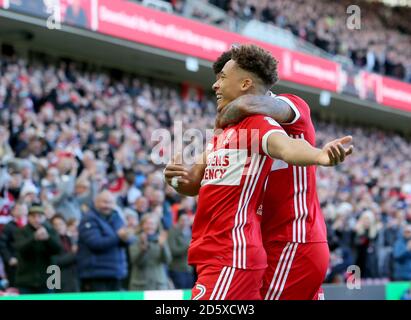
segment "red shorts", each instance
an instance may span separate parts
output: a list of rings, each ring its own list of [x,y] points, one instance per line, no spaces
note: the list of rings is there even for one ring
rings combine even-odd
[[[329,262],[329,249],[327,243],[294,243],[276,242],[266,247],[268,266],[264,275],[263,286],[261,291],[261,295],[264,300],[324,300],[324,295],[321,286],[325,278]]]
[[[261,300],[260,292],[262,285],[262,281],[265,270],[247,270],[224,266],[205,265],[197,266],[197,272],[198,278],[192,290],[192,300]]]

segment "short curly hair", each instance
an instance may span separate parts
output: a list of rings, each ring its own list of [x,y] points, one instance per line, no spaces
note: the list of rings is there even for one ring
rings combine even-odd
[[[235,47],[230,50],[231,54],[231,59],[235,61],[240,68],[244,70],[252,73],[258,77],[263,83],[267,90],[271,88],[278,80],[277,61],[270,53],[262,48],[252,44],[240,45],[242,46]]]
[[[230,50],[223,52],[217,59],[213,65],[213,70],[215,75],[218,75],[222,70],[225,64],[230,60],[231,60],[231,50]]]

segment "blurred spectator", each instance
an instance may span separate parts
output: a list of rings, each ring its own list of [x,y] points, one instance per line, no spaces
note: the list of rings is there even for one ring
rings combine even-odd
[[[386,223],[384,224],[383,228],[379,234],[377,244],[379,248],[378,253],[378,264],[379,274],[381,277],[388,278],[393,274],[394,270],[393,250],[395,242],[396,242],[401,231],[401,223],[400,219],[394,217],[390,217]]]
[[[44,207],[45,215],[47,221],[51,222],[52,218],[56,215],[56,211],[54,207],[50,204],[49,203],[45,203],[43,207]]]
[[[152,209],[152,212],[158,215],[158,216],[161,220],[162,226],[165,230],[169,230],[172,226],[172,216],[170,203],[165,199],[165,194],[163,190],[153,190],[151,194],[149,195],[149,199],[150,205]]]
[[[67,235],[71,238],[74,243],[78,243],[79,235],[78,228],[80,223],[78,220],[74,219],[69,219],[67,222]]]
[[[97,171],[97,164],[94,152],[90,150],[85,150],[83,153],[83,157],[80,169],[80,174],[79,178],[87,179],[96,175]]]
[[[403,234],[396,242],[394,246],[393,256],[395,260],[394,267],[394,279],[398,281],[407,281],[411,280],[411,225],[407,225],[404,229]]]
[[[184,214],[188,215],[190,219],[194,219],[195,209],[195,198],[191,197],[185,197],[180,200],[174,200],[176,199],[168,200],[174,202],[172,206],[173,224],[174,226],[176,224],[180,216]]]
[[[125,208],[124,211],[124,218],[126,223],[126,227],[129,231],[129,233],[133,235],[130,239],[130,243],[134,243],[137,238],[137,234],[139,229],[139,217],[137,213],[133,210],[129,208]],[[130,255],[130,251],[126,250],[127,263],[128,269],[127,276],[123,281],[123,286],[124,288],[128,288],[130,282],[130,278],[132,269],[132,265]]]
[[[37,204],[33,204],[28,213],[28,224],[17,232],[15,238],[15,244],[17,255],[17,259],[16,284],[21,294],[42,293],[50,292],[50,289],[46,287],[48,275],[46,272],[48,267],[52,264],[52,256],[59,253],[61,249],[61,245],[57,234],[48,224],[44,223],[44,208]]]
[[[352,211],[352,206],[344,201],[338,208],[336,208],[335,216],[326,216],[327,228],[327,235],[330,252],[330,262],[326,277],[325,282],[330,283],[344,283],[347,270],[349,266],[354,264],[354,258],[352,252],[352,245],[354,241],[355,234],[352,228],[352,222],[350,222]],[[326,209],[326,213],[328,213]]]
[[[346,247],[337,247],[332,249],[330,252],[330,261],[326,276],[325,283],[332,283],[341,284],[346,282],[346,278],[347,268],[354,263],[350,250]]]
[[[73,219],[81,220],[82,213],[81,208],[82,202],[84,197],[77,196],[77,193],[80,188],[75,182],[77,174],[77,162],[72,156],[70,159],[70,166],[71,168],[69,174],[65,174],[61,175],[58,169],[55,167],[48,169],[46,177],[42,180],[42,185],[44,189],[48,190],[48,195],[47,200],[52,203],[57,212],[61,213],[66,220]]]
[[[65,220],[63,216],[59,215],[55,215],[51,220],[51,223],[55,231],[58,233],[62,247],[62,251],[57,255],[53,256],[52,260],[54,264],[60,267],[61,273],[61,289],[56,292],[79,292],[79,287],[78,278],[76,262],[76,254],[78,250],[77,244],[68,236],[67,231],[67,225]]]
[[[33,171],[33,169],[34,165],[28,160],[24,160],[20,162],[20,170],[22,177],[22,189],[23,191],[26,187],[32,193],[33,193],[37,196],[39,192],[38,186],[36,184],[34,180]]]
[[[0,126],[0,157],[1,161],[0,165],[4,167],[5,166],[5,162],[14,157],[14,153],[10,146],[9,141],[10,134],[8,130],[4,126]]]
[[[135,205],[134,207],[140,219],[141,219],[142,216],[149,212],[149,203],[146,197],[142,196],[135,201]]]
[[[333,232],[336,238],[334,241],[338,246],[346,248],[350,248],[354,240],[355,234],[353,230],[355,227],[355,219],[352,218],[353,210],[352,205],[346,202],[344,202],[336,208],[336,214],[334,218],[330,223]]]
[[[21,182],[22,184],[21,176],[19,172],[16,168],[9,165],[3,165],[3,168],[0,168],[0,192],[1,196],[0,201],[0,215],[7,217],[13,204],[20,198],[21,188]]]
[[[129,288],[131,290],[161,290],[170,288],[169,281],[167,276],[166,267],[171,261],[171,255],[169,247],[167,243],[167,233],[163,231],[161,233],[158,218],[149,214],[147,214],[142,217],[140,224],[140,232],[135,243],[130,246],[130,257],[132,265],[132,270]]]
[[[136,178],[135,174],[132,170],[128,170],[125,174],[125,181],[127,184],[126,189],[125,202],[127,206],[134,204],[137,200],[141,198],[142,194],[141,190],[135,185],[135,182]]]
[[[37,188],[32,184],[26,184],[25,186],[24,184],[20,192],[20,197],[19,199],[27,205],[30,206],[35,202],[37,202],[38,198],[37,193]]]
[[[171,251],[172,259],[169,269],[170,271],[170,276],[174,284],[176,289],[185,289],[192,288],[194,284],[193,268],[188,265],[188,260],[187,253],[191,240],[192,233],[191,232],[191,218],[186,214],[181,214],[176,225],[171,229],[168,238],[168,243]]]
[[[18,263],[16,251],[14,247],[14,243],[18,230],[23,228],[26,224],[28,211],[27,206],[23,203],[18,202],[11,208],[11,213],[13,220],[6,224],[0,236],[0,254],[3,259],[7,276],[9,283],[9,287],[15,287],[15,277]]]
[[[67,182],[71,184],[67,186],[67,188],[61,191],[60,197],[52,202],[56,203],[56,210],[62,213],[66,220],[74,219],[80,221],[82,216],[85,212],[89,211],[92,206],[93,200],[96,194],[98,189],[97,182],[93,177],[88,178],[88,179],[83,176],[77,179],[74,186],[74,189],[66,189],[73,187],[72,182],[73,184],[75,178],[74,175],[68,178],[71,179]]]
[[[364,211],[361,215],[355,227],[355,243],[357,255],[356,260],[356,265],[360,268],[362,277],[367,278],[374,278],[378,276],[377,264],[376,249],[375,242],[377,235],[379,227],[375,220],[374,215],[372,211]]]
[[[94,206],[83,218],[79,227],[79,246],[77,259],[78,265],[79,276],[81,280],[81,291],[117,291],[121,290],[121,282],[127,275],[127,265],[125,249],[127,248],[129,240],[132,236],[117,212],[114,211],[115,203],[114,197],[109,191],[105,190],[98,194],[95,200]]]
[[[130,229],[131,231],[131,233],[136,234],[138,230],[139,222],[139,217],[137,213],[133,210],[129,208],[126,208],[124,211],[124,216],[126,223],[126,227]]]
[[[7,279],[4,267],[4,263],[2,258],[0,255],[0,294],[9,287],[9,283]]]

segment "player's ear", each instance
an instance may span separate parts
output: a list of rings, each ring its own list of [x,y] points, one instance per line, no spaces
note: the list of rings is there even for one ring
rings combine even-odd
[[[251,88],[253,84],[253,80],[250,78],[244,78],[242,82],[241,89],[241,91],[247,91]]]

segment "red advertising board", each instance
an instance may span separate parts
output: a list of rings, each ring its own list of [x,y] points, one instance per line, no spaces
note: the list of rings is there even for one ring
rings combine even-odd
[[[0,8],[4,8],[4,1],[2,0],[0,0]]]
[[[369,100],[404,111],[411,112],[411,84],[410,84],[397,80],[368,72],[362,71],[360,76],[361,82],[360,98]]]
[[[395,107],[393,108],[399,109],[405,111],[411,112],[411,84],[410,84],[393,79],[386,77],[382,77],[381,85],[379,89],[379,94],[381,97],[381,103],[385,105]]]
[[[327,90],[336,92],[338,90],[339,78],[339,65],[335,62],[326,60],[321,58],[287,50],[283,50],[282,58],[280,61],[280,73],[281,79],[288,80],[294,82]]]
[[[176,16],[165,13],[124,1],[100,0],[98,6],[98,31],[110,35],[156,47],[208,60],[214,60],[223,51],[227,50],[232,43],[243,39],[241,36],[231,33],[223,31],[217,28]]]

